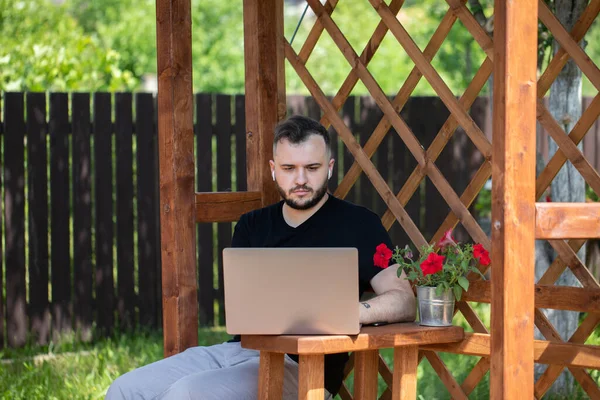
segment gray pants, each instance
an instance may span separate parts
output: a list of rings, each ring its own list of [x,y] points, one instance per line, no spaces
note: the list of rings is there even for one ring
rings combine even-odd
[[[258,383],[259,352],[241,348],[240,343],[224,343],[207,347],[195,347],[178,354],[142,367],[127,373],[116,379],[108,389],[105,400],[125,399],[130,400],[170,399],[179,400],[257,400]],[[284,359],[284,373],[283,400],[296,400],[298,389],[298,365],[286,355]],[[331,395],[325,390],[325,400],[331,399]]]

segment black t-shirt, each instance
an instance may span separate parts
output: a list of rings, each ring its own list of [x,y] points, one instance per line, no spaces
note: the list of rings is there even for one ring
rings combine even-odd
[[[382,270],[373,264],[373,256],[378,245],[384,243],[391,249],[392,245],[388,234],[377,215],[367,209],[329,195],[328,199],[322,207],[306,221],[294,229],[284,221],[282,210],[284,202],[280,202],[270,206],[244,214],[236,225],[232,241],[232,247],[354,247],[358,249],[359,261],[359,296],[370,287],[370,280]],[[325,355],[325,388],[334,395],[339,391],[343,378],[343,370],[348,358],[348,353]],[[297,355],[289,355],[293,360],[298,361]],[[240,341],[238,335],[232,341]]]

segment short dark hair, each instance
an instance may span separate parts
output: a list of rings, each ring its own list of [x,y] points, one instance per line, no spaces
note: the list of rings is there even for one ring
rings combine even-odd
[[[300,144],[307,140],[310,135],[317,135],[323,137],[328,152],[331,156],[331,142],[329,134],[326,128],[317,121],[311,118],[299,115],[295,115],[293,116],[281,121],[275,128],[273,146],[276,147],[279,142],[285,139],[294,144]]]

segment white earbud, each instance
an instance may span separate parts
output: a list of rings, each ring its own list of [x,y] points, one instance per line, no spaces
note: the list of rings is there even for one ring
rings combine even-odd
[[[328,174],[328,179],[330,179],[332,175],[332,173],[331,169],[329,169]]]
[[[274,182],[275,180],[275,173],[276,172],[272,171],[272,178]]]

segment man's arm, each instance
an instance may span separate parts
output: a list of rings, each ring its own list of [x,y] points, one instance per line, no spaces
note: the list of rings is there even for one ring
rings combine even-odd
[[[414,294],[403,270],[401,277],[397,277],[397,272],[398,264],[394,264],[378,273],[370,282],[376,296],[366,301],[359,304],[360,315],[359,320],[361,324],[369,324],[377,322],[401,322],[414,321],[416,317],[416,302]]]

